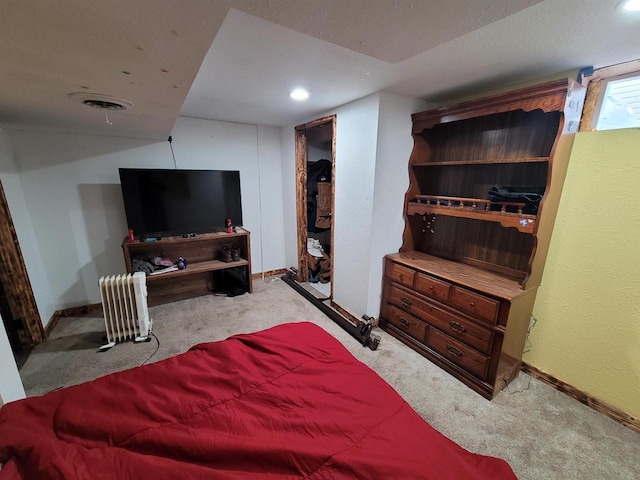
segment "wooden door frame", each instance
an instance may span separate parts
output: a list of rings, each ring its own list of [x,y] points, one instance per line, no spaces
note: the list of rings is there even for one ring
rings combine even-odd
[[[331,270],[331,297],[333,297],[334,279],[334,257],[335,245],[334,240],[335,200],[336,119],[338,115],[326,116],[295,127],[296,208],[297,216],[298,277],[299,282],[308,282],[308,264],[306,255],[307,247],[307,231],[308,226],[307,209],[307,130],[323,126],[330,125],[332,129],[331,160],[332,164],[331,173],[331,248],[330,252]]]
[[[2,184],[0,181],[0,277],[14,322],[18,322],[23,326],[17,330],[18,337],[23,347],[29,348],[45,341],[45,334],[17,236]]]

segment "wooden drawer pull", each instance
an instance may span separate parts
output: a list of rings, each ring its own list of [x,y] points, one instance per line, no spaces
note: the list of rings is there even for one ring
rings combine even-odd
[[[452,354],[458,357],[462,357],[462,355],[463,355],[461,351],[450,345],[447,345],[447,350]]]
[[[470,306],[473,307],[475,307],[475,303],[474,302],[470,302]]]
[[[409,321],[403,317],[400,317],[399,320],[400,324],[404,327],[408,327],[409,325]]]
[[[461,334],[463,334],[467,331],[465,327],[457,322],[451,321],[450,324],[451,329]]]
[[[404,297],[402,297],[401,300],[402,304],[406,306],[406,307],[410,307],[412,304],[412,303],[408,298]]]

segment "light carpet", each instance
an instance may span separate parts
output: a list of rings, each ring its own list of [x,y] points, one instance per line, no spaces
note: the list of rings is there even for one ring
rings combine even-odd
[[[181,353],[197,343],[221,340],[233,334],[253,332],[286,322],[311,321],[322,327],[338,339],[360,360],[372,368],[398,391],[427,422],[465,448],[477,453],[500,457],[508,461],[520,480],[568,479],[599,480],[640,480],[640,435],[548,386],[522,373],[509,387],[510,392],[503,390],[493,401],[488,401],[427,360],[378,328],[373,332],[382,339],[378,350],[372,351],[364,347],[278,277],[254,282],[254,293],[236,297],[207,296],[150,308],[154,332],[160,343],[158,350],[156,340],[142,344],[124,343],[99,354],[97,348],[103,343],[104,323],[101,314],[63,318],[55,328],[48,341],[34,349],[20,373],[28,395],[39,395],[58,388],[90,380],[109,373],[137,366],[151,358],[152,362]]]

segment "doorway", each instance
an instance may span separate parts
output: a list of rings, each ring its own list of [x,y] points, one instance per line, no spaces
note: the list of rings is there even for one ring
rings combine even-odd
[[[298,281],[309,286],[323,299],[333,298],[334,242],[335,181],[335,147],[336,115],[330,115],[296,127],[295,132],[297,224],[298,232]]]
[[[16,233],[2,185],[0,182],[0,315],[5,329],[18,366],[21,367],[27,357],[32,347],[44,341],[45,334],[37,307]]]

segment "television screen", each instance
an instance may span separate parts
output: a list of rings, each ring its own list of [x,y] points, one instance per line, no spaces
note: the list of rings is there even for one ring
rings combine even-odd
[[[119,172],[128,227],[133,230],[134,235],[178,235],[216,231],[224,228],[226,219],[230,218],[233,225],[242,225],[241,191],[239,171],[146,169],[120,168]]]

